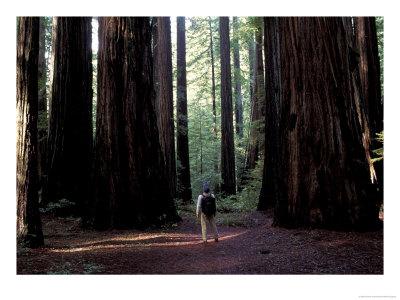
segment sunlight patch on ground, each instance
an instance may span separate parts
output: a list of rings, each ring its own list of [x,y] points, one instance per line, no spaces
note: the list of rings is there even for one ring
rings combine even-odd
[[[143,235],[141,234],[134,237],[120,237],[110,238],[88,242],[68,248],[60,249],[50,249],[49,252],[58,253],[70,253],[92,251],[96,250],[115,249],[122,248],[126,249],[130,248],[143,249],[155,247],[175,246],[187,246],[198,245],[203,243],[201,236],[192,234],[155,234],[157,235],[147,234]],[[248,231],[244,231],[238,233],[220,237],[219,241],[228,240],[239,236],[246,233]]]

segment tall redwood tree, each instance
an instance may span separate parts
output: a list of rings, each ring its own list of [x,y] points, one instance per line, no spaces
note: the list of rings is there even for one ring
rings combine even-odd
[[[381,95],[380,76],[380,64],[375,17],[354,17],[355,49],[360,54],[358,67],[360,80],[360,97],[362,100],[362,108],[364,109],[366,121],[364,125],[364,145],[368,160],[372,150],[382,147],[376,140],[377,134],[383,131],[383,103]],[[383,160],[373,163],[369,160],[370,166],[371,179],[376,186],[382,201],[383,201]]]
[[[344,24],[341,18],[281,18],[280,23],[280,47],[282,94],[282,115],[280,130],[282,141],[281,173],[282,183],[275,218],[275,224],[288,227],[310,225],[334,229],[357,229],[362,230],[375,227],[379,223],[378,214],[379,210],[369,177],[369,170],[362,142],[362,135],[357,114],[354,110],[355,102],[351,81],[350,57]]]
[[[190,172],[188,137],[188,123],[187,100],[186,60],[186,48],[185,25],[185,17],[177,17],[177,158],[178,162],[177,171],[177,192],[178,198],[183,200],[184,202],[188,202],[192,200],[192,194]]]
[[[280,170],[280,152],[281,138],[279,134],[279,130],[281,113],[281,86],[279,44],[279,17],[264,17],[264,44],[265,66],[265,106],[266,110],[265,121],[265,154],[263,172],[263,177],[258,206],[258,210],[264,210],[275,206],[279,200]]]
[[[170,17],[157,17],[157,28],[158,32],[157,37],[158,42],[157,43],[158,83],[157,119],[159,131],[159,137],[162,151],[164,155],[170,190],[172,197],[175,198],[176,194],[176,172],[175,149],[174,124],[173,101],[172,70],[172,53],[171,38]]]
[[[16,101],[17,115],[17,140],[16,157],[17,173],[16,184],[17,206],[17,239],[24,242],[31,247],[39,247],[44,245],[44,241],[43,236],[39,211],[37,183],[38,179],[37,162],[37,153],[38,135],[37,131],[38,109],[38,66],[39,44],[39,17],[19,17],[17,31],[17,97]]]
[[[163,154],[160,146],[157,122],[153,101],[154,97],[153,80],[153,63],[151,49],[151,30],[149,18],[143,17],[130,18],[126,17],[99,17],[98,94],[96,139],[96,149],[94,165],[94,226],[98,229],[133,227],[145,227],[153,224],[159,225],[169,221],[179,221],[170,191]]]
[[[45,202],[54,202],[60,199],[65,198],[75,203],[76,213],[87,217],[88,200],[91,196],[91,177],[93,150],[92,103],[92,34],[91,17],[53,17],[52,68],[50,88],[47,172],[47,181],[44,188],[43,195]]]
[[[235,159],[234,148],[233,121],[232,90],[232,88],[230,54],[229,23],[229,17],[220,17],[220,34],[221,68],[221,174],[222,180],[221,191],[227,195],[236,194]]]

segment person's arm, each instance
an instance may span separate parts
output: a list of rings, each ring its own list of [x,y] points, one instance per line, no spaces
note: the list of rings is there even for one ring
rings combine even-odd
[[[216,215],[217,209],[216,202],[216,198],[214,194],[211,194],[211,195],[215,200],[215,212],[214,217]]]
[[[199,216],[200,211],[201,209],[201,205],[202,195],[199,195],[197,203],[196,214],[197,219]]]

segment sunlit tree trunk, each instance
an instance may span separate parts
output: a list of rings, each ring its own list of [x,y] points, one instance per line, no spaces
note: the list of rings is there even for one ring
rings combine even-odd
[[[236,134],[238,134],[240,138],[243,138],[243,116],[242,99],[240,67],[240,56],[239,49],[240,51],[239,39],[238,26],[239,26],[237,17],[233,17],[233,35],[234,37],[232,42],[233,46],[234,68],[234,81],[235,85],[234,89],[235,101],[235,110],[236,130]]]
[[[44,245],[39,209],[37,183],[38,179],[37,162],[37,153],[38,135],[37,131],[38,109],[38,65],[39,43],[39,18],[25,17],[19,17],[17,30],[18,34],[17,39],[17,101],[16,105],[17,109],[17,140],[16,157],[17,173],[16,184],[17,206],[17,239],[24,242],[31,247],[39,247]]]
[[[238,174],[238,191],[242,190],[246,183],[249,178],[250,173],[249,162],[254,160],[252,156],[250,156],[254,154],[252,147],[254,146],[253,142],[254,134],[254,129],[252,125],[255,116],[253,114],[255,102],[254,92],[255,74],[255,53],[254,36],[254,32],[252,31],[247,41],[249,62],[249,89],[250,111],[250,115],[248,123],[247,140],[246,150],[245,155],[245,163],[242,170],[238,170],[242,172]],[[254,166],[254,164],[251,165]]]
[[[231,195],[236,193],[235,162],[234,144],[233,125],[232,89],[231,75],[230,52],[229,27],[229,17],[220,17],[220,40],[221,62],[221,140],[221,174],[222,180],[221,191],[227,195]]]
[[[175,198],[176,194],[176,172],[175,149],[174,126],[173,101],[172,74],[172,57],[171,34],[170,21],[169,17],[158,17],[157,23],[158,29],[158,49],[157,53],[158,73],[158,78],[159,82],[158,89],[158,102],[157,117],[159,132],[159,137],[162,150],[164,154],[165,161],[170,190],[172,198]]]
[[[355,108],[355,103],[351,79],[349,60],[349,49],[346,39],[346,32],[341,18],[281,18],[280,23],[280,43],[282,98],[282,117],[280,125],[280,132],[282,140],[282,181],[280,196],[275,215],[275,224],[287,227],[304,226],[317,226],[332,229],[356,229],[361,230],[373,228],[379,223],[378,214],[379,210],[369,177],[369,170],[362,142],[362,134]]]

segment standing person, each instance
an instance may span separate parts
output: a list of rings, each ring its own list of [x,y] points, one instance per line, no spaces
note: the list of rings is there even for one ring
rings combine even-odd
[[[206,223],[206,219],[213,232],[214,236],[215,242],[218,242],[218,232],[216,226],[214,217],[216,213],[216,203],[215,196],[210,193],[210,189],[208,184],[205,184],[203,190],[203,194],[199,195],[197,204],[196,215],[197,219],[200,214],[201,220],[202,235],[204,244],[208,243],[207,242]]]

